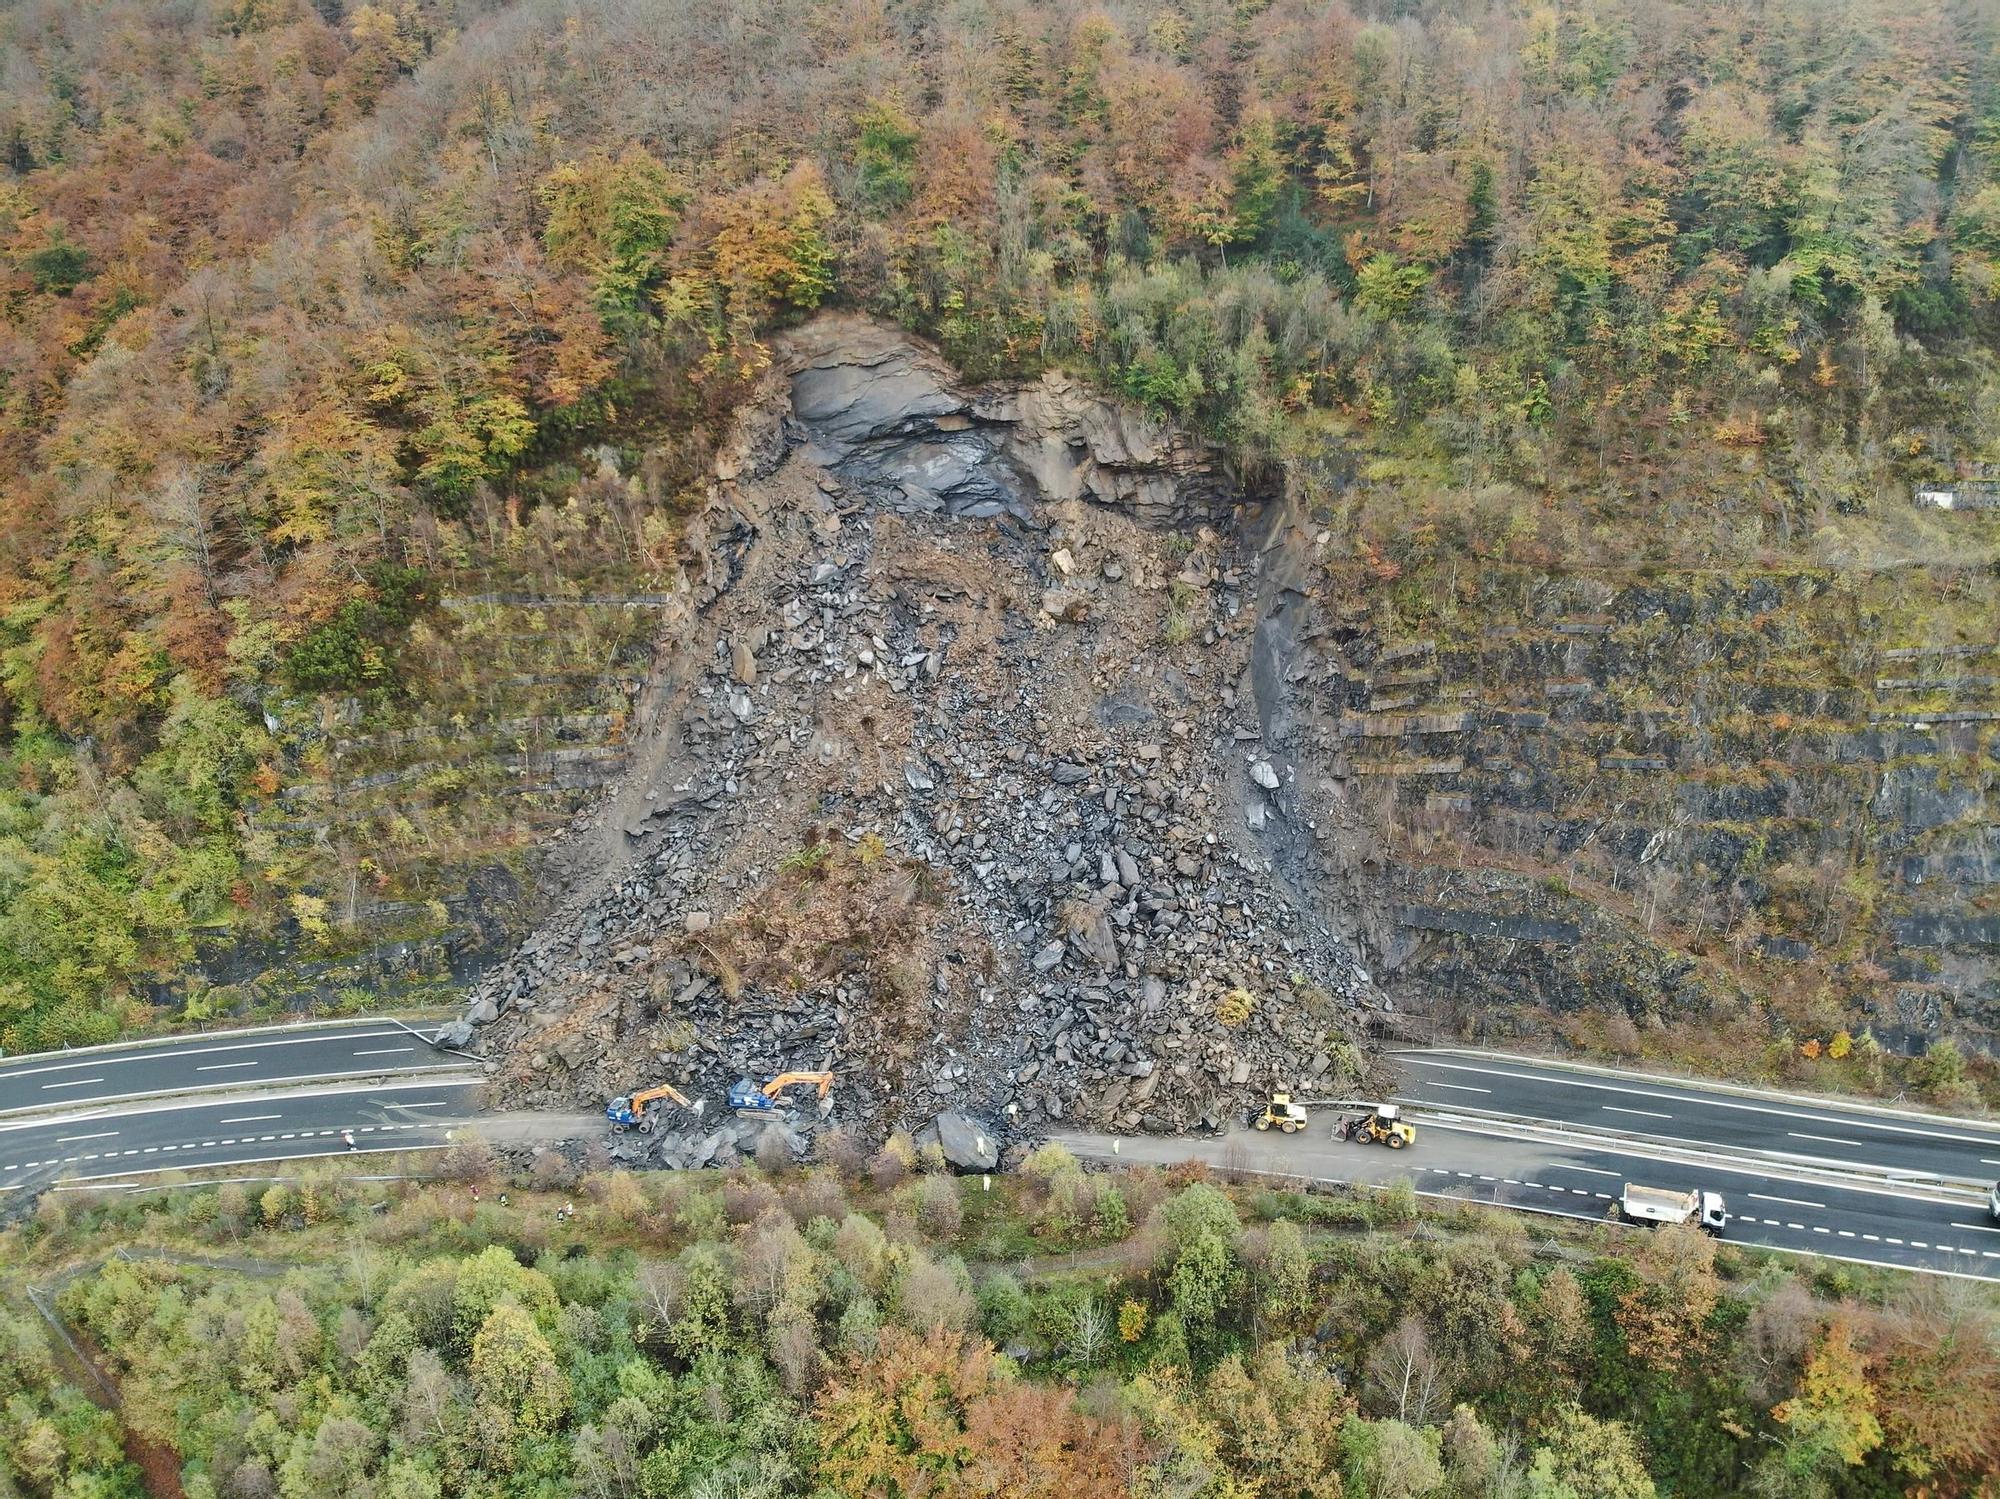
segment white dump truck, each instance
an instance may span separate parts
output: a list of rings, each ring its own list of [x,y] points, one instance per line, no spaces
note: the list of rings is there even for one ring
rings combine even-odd
[[[1718,1237],[1726,1227],[1729,1217],[1723,1198],[1718,1193],[1696,1189],[1676,1191],[1626,1183],[1618,1203],[1619,1215],[1626,1220],[1653,1226],[1690,1224]]]

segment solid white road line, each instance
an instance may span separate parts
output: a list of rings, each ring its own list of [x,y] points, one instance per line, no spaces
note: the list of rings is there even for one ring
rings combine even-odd
[[[1981,1224],[1954,1222],[1953,1227],[1983,1232],[2000,1234],[2000,1227],[1988,1224]]]
[[[1573,1171],[1610,1177],[1621,1177],[1623,1173],[1596,1168],[1560,1162],[1550,1163],[1550,1169]]]
[[[1659,1119],[1671,1120],[1674,1115],[1654,1111],[1626,1108],[1604,1104],[1602,1108],[1607,1111]]]
[[[104,1077],[97,1077],[50,1083],[41,1085],[43,1090],[67,1088],[100,1083],[105,1082]]]
[[[405,1046],[405,1047],[364,1050],[358,1050],[352,1054],[357,1057],[374,1056],[396,1054],[406,1054],[414,1052],[417,1048]]]
[[[1775,1196],[1770,1196],[1754,1193],[1745,1193],[1746,1197],[1755,1200],[1790,1205],[1802,1206],[1824,1210],[1827,1205],[1819,1202]]]
[[[248,1060],[230,1063],[208,1064],[196,1067],[196,1071],[201,1072],[216,1070],[230,1070],[257,1066],[258,1062],[254,1060]]]
[[[115,1131],[88,1134],[58,1137],[55,1143],[69,1143],[89,1140],[115,1137],[119,1132]]]
[[[1493,1090],[1474,1086],[1439,1082],[1429,1085],[1438,1088],[1482,1094],[1490,1094]]]
[[[221,1119],[217,1122],[227,1125],[254,1122],[262,1122],[282,1118],[281,1114],[272,1113],[253,1116],[241,1116]]]

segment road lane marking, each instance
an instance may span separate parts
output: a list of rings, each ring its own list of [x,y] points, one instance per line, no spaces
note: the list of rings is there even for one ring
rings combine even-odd
[[[252,1122],[264,1122],[281,1118],[281,1114],[274,1113],[254,1116],[240,1116],[222,1119],[218,1121],[223,1124],[230,1125]]]
[[[1869,1242],[1880,1242],[1880,1236],[1872,1233],[1863,1233],[1860,1237]]]
[[[1580,1172],[1610,1177],[1620,1177],[1624,1173],[1561,1162],[1550,1163],[1549,1169],[1555,1169]]]
[[[373,1056],[395,1054],[407,1054],[415,1051],[415,1047],[404,1047],[364,1050],[360,1050],[353,1053],[355,1057]]]
[[[1963,1229],[1970,1229],[1976,1231],[2000,1234],[2000,1227],[1982,1224],[1954,1222],[1951,1226]]]
[[[1666,1120],[1672,1120],[1673,1115],[1667,1113],[1608,1105],[1600,1106],[1606,1111],[1630,1115]]]
[[[80,1079],[62,1082],[50,1083],[40,1085],[43,1090],[61,1089],[102,1083],[106,1080],[102,1076],[92,1078]]]
[[[1855,1238],[1856,1235],[1854,1231],[1842,1229],[1837,1231],[1839,1237],[1850,1238]]]
[[[1770,1196],[1754,1193],[1746,1193],[1747,1198],[1754,1200],[1806,1207],[1824,1210],[1827,1204],[1819,1202],[1775,1196]]]
[[[70,1143],[88,1140],[114,1137],[120,1132],[116,1131],[109,1131],[98,1133],[58,1137],[55,1143]]]
[[[208,1064],[196,1067],[195,1071],[229,1070],[257,1066],[258,1064],[254,1059],[230,1063]]]
[[[1921,1249],[1927,1249],[1931,1246],[1924,1241],[1913,1241],[1909,1241],[1909,1247]]]
[[[1431,1087],[1490,1095],[1493,1090],[1469,1085],[1462,1085],[1439,1082],[1429,1083]]]
[[[1787,1222],[1784,1226],[1791,1230],[1798,1231],[1804,1231],[1806,1226],[1804,1224],[1793,1222]]]

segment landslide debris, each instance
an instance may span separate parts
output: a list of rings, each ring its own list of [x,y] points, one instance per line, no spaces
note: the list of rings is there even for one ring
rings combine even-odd
[[[1215,1125],[1271,1087],[1331,1091],[1353,1083],[1356,1017],[1373,990],[1327,913],[1301,907],[1279,862],[1296,865],[1305,830],[1289,827],[1285,759],[1270,746],[1250,667],[1264,564],[1245,538],[1261,513],[1193,442],[1061,379],[972,389],[908,336],[858,318],[827,317],[790,337],[719,459],[706,508],[686,536],[685,609],[665,642],[633,773],[569,838],[576,883],[557,915],[474,988],[466,1014],[507,1106],[575,1108],[662,1079],[711,1102],[708,1116],[617,1147],[684,1166],[734,1158],[755,1135],[715,1116],[729,1081],[800,1068],[834,1071],[833,1118],[870,1135],[956,1111],[1018,1134],[1059,1121],[1163,1132]]]

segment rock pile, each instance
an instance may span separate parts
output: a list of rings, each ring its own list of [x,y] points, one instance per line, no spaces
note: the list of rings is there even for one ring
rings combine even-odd
[[[1240,499],[1193,443],[1055,379],[1025,389],[964,391],[926,350],[873,324],[833,318],[802,331],[723,458],[687,586],[700,622],[665,666],[648,750],[594,829],[609,865],[473,993],[466,1014],[510,1104],[589,1104],[662,1078],[717,1100],[733,1078],[824,1067],[836,1073],[833,1118],[869,1134],[961,1109],[1019,1134],[1055,1120],[1164,1131],[1214,1125],[1273,1086],[1333,1090],[1356,1061],[1347,1032],[1370,981],[1323,918],[1296,907],[1273,862],[1271,838],[1307,843],[1249,666],[1261,579],[1258,559],[1239,554],[1227,516]],[[757,1147],[727,1120],[650,1138],[643,1147],[673,1165],[698,1165]],[[980,1160],[955,1123],[951,1149]]]

